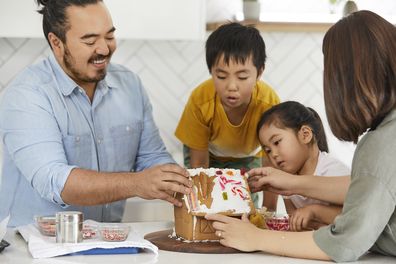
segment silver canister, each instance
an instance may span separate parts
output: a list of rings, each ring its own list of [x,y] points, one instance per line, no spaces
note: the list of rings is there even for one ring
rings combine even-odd
[[[82,212],[74,211],[66,211],[62,212],[58,212],[56,215],[56,243],[77,243],[82,242],[83,238],[82,234],[83,222],[83,216]]]

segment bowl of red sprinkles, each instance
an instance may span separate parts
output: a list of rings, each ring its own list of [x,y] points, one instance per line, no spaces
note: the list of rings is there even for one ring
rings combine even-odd
[[[83,239],[91,239],[96,238],[98,232],[98,228],[97,225],[84,223],[83,226],[82,233]]]
[[[272,230],[283,231],[288,231],[289,229],[289,217],[286,213],[286,215],[280,214],[275,214],[275,215],[268,217],[265,218],[266,224],[268,228],[268,229]]]
[[[100,225],[99,230],[102,240],[110,242],[118,242],[125,241],[127,238],[130,231],[130,229],[129,225],[120,223],[107,223],[109,224],[104,224]]]

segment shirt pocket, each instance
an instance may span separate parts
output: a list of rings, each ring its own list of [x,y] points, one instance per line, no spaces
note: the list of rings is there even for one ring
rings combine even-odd
[[[93,155],[92,149],[93,147],[93,140],[90,134],[83,135],[67,135],[63,137],[63,143],[67,161],[69,165],[75,165],[81,168],[88,169],[94,169],[92,165]]]
[[[114,162],[114,169],[117,171],[132,171],[134,167],[135,161],[138,154],[138,150],[139,148],[141,135],[143,127],[143,122],[136,122],[134,123],[115,126],[110,129],[111,142],[113,147],[114,153],[113,152]]]

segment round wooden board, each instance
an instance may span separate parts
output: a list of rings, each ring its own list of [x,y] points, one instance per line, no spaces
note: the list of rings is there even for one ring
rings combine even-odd
[[[240,253],[242,252],[233,248],[223,246],[218,242],[190,242],[192,243],[183,242],[174,238],[169,237],[170,233],[171,235],[174,230],[170,229],[169,230],[165,230],[151,233],[147,234],[144,238],[152,243],[162,250],[171,251],[191,253],[206,253],[210,254],[215,253],[215,254],[236,253]]]

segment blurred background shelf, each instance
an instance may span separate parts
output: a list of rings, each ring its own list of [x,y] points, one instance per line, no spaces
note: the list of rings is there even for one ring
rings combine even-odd
[[[205,36],[205,1],[199,0],[147,0],[143,1],[137,0],[130,0],[126,1],[116,0],[106,0],[105,2],[112,16],[113,22],[117,30],[115,35],[120,39],[152,39],[156,40],[160,39],[175,40],[204,40]],[[0,1],[0,37],[13,38],[43,38],[42,27],[42,16],[35,12],[38,8],[34,0],[15,0],[11,1]]]
[[[247,20],[243,21],[236,21],[245,25],[255,25],[256,28],[262,32],[324,32],[328,30],[334,23],[330,22],[275,22],[266,22],[251,20]],[[211,32],[223,24],[230,22],[231,21],[226,21],[220,22],[207,23],[206,30]]]

